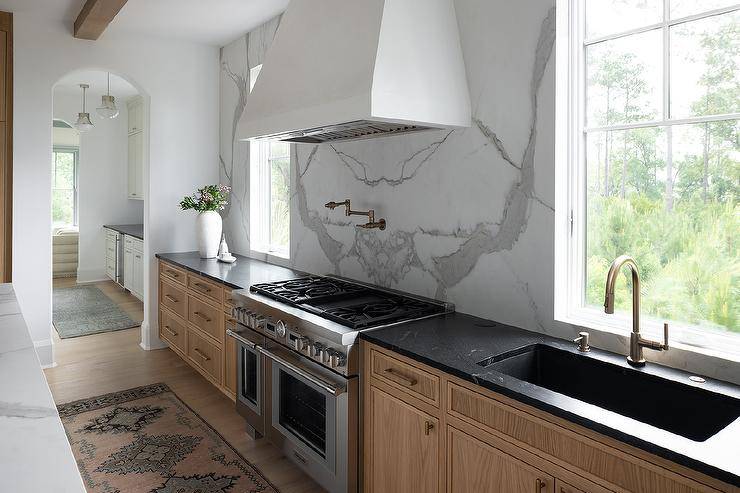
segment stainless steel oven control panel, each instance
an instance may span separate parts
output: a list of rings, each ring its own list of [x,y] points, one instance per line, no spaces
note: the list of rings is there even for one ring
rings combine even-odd
[[[232,316],[239,322],[261,333],[287,347],[343,375],[348,375],[348,368],[347,348],[331,342],[299,327],[297,323],[265,314],[256,309],[243,306],[237,306],[232,309]]]

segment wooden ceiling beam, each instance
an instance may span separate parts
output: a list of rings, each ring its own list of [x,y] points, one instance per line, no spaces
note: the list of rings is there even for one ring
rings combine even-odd
[[[127,0],[87,0],[74,23],[74,37],[80,39],[97,40],[122,8],[126,4]]]

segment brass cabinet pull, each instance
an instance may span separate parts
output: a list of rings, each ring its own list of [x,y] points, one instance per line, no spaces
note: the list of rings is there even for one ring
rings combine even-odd
[[[178,333],[171,329],[169,326],[165,325],[163,328],[170,334],[173,336],[177,336],[178,334]]]
[[[168,300],[173,303],[178,303],[179,301],[175,298],[172,296],[166,293],[164,297]]]
[[[538,493],[544,489],[546,485],[546,483],[539,478],[537,478],[536,481],[536,492]]]
[[[170,269],[166,269],[165,272],[172,277],[177,278],[179,277],[179,274],[177,272]]]
[[[211,319],[209,318],[205,315],[198,311],[195,311],[194,314],[195,315],[201,318],[207,322],[211,322]]]
[[[193,351],[197,354],[205,361],[209,361],[211,358],[206,355],[200,350],[198,348],[194,348]]]
[[[431,422],[427,420],[426,422],[425,420],[425,435],[430,435],[430,431],[434,428],[434,424]]]
[[[384,371],[400,380],[409,386],[413,386],[417,384],[417,380],[410,377],[404,375],[398,372],[393,368],[386,368]]]
[[[203,284],[198,282],[194,282],[194,286],[196,287],[203,292],[211,292],[211,289],[207,286]]]

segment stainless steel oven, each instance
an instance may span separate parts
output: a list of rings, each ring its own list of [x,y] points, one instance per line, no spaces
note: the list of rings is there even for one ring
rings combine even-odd
[[[248,433],[254,438],[258,438],[264,435],[266,419],[265,406],[265,390],[264,386],[265,370],[265,359],[260,351],[261,346],[265,345],[265,337],[243,324],[234,325],[227,328],[227,335],[235,339],[237,344],[237,375],[236,406],[237,410],[246,420]]]
[[[357,492],[358,418],[358,377],[348,378],[330,371],[312,361],[268,340],[267,347],[263,347],[261,352],[267,358],[270,375],[266,380],[270,382],[270,411],[271,441],[281,447],[285,455],[315,479],[319,484],[332,493]]]

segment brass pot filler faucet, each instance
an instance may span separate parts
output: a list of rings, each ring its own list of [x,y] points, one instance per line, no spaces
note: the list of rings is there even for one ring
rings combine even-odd
[[[386,227],[386,220],[382,218],[375,222],[374,210],[362,211],[357,211],[351,210],[350,199],[347,199],[342,202],[336,202],[332,201],[325,204],[325,207],[334,210],[336,207],[345,206],[345,216],[360,215],[367,216],[369,221],[364,224],[357,225],[357,227],[368,229],[378,228],[383,231]]]
[[[643,348],[647,348],[660,351],[669,350],[669,333],[668,324],[664,322],[664,342],[659,342],[643,338],[640,334],[640,281],[638,268],[634,259],[626,255],[622,255],[614,260],[608,272],[606,281],[604,311],[608,314],[614,314],[615,292],[615,284],[621,268],[626,265],[630,268],[632,279],[632,331],[630,341],[630,354],[627,358],[628,363],[634,366],[644,366],[646,361],[643,355]]]

